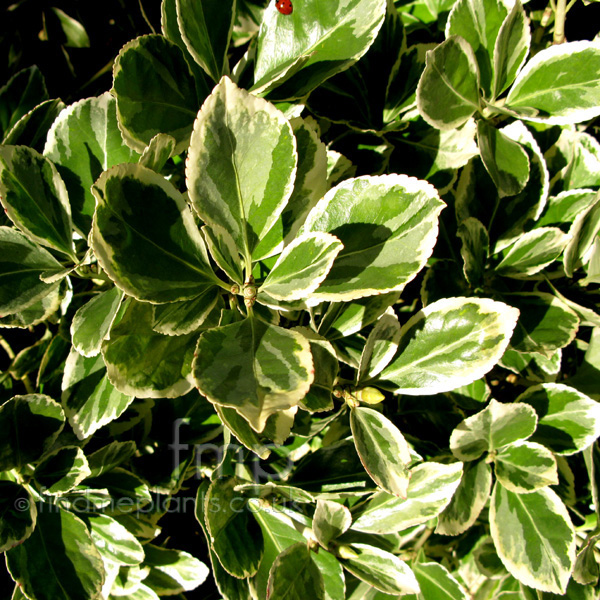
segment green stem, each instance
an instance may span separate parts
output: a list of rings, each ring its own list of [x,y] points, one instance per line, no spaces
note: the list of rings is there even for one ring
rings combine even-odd
[[[565,33],[564,29],[567,9],[567,0],[557,0],[555,15],[555,22],[554,29],[553,44],[556,45],[561,44],[565,42]]]

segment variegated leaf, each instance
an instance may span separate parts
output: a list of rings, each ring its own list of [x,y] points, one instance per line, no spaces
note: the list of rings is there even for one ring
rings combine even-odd
[[[195,223],[193,214],[183,197],[170,182],[155,172],[139,165],[123,164],[104,172],[92,189],[98,203],[94,215],[91,238],[94,251],[102,267],[115,283],[129,295],[145,301],[159,303],[190,299],[202,294],[209,287],[218,281],[210,265],[204,241]]]
[[[435,532],[444,535],[459,535],[471,527],[475,522],[490,496],[492,483],[492,474],[490,465],[484,460],[465,463],[461,481],[448,506],[438,515],[438,521]]]
[[[592,399],[572,387],[562,384],[552,383],[531,387],[518,397],[518,401],[531,405],[537,412],[539,419],[538,427],[531,440],[543,444],[558,454],[569,455],[581,451],[587,447],[600,436],[600,403]]]
[[[556,460],[551,452],[541,444],[525,441],[520,441],[501,448],[497,453],[494,461],[496,478],[506,489],[516,493],[528,493],[550,485],[558,485],[558,473]]]
[[[257,260],[269,254],[271,249],[263,248],[259,256],[254,254],[256,248],[280,215],[292,192],[297,160],[295,138],[289,122],[272,104],[241,89],[228,78],[224,76],[203,105],[195,123],[186,164],[186,177],[191,202],[200,217],[209,227],[213,225],[227,230],[234,240],[240,254],[247,262],[251,259]]]
[[[398,350],[394,359],[377,377],[386,385],[391,386],[395,393],[422,395],[445,392],[479,379],[497,363],[506,349],[517,320],[518,312],[512,307],[489,299],[467,298],[450,298],[434,302],[412,317],[402,328]]]
[[[478,413],[466,419],[455,428],[450,439],[450,449],[457,458],[464,461],[476,460],[485,452],[490,452],[508,444],[521,440],[529,438],[535,430],[537,423],[537,416],[532,407],[524,403],[503,404],[492,398],[488,406]]]
[[[91,187],[102,172],[119,163],[136,163],[140,156],[124,144],[117,122],[116,99],[108,92],[97,97],[84,99],[71,105],[61,112],[48,133],[44,154],[48,158],[56,165],[64,181],[68,191],[74,225],[85,235],[89,234],[95,203]]]
[[[373,409],[359,406],[351,410],[350,419],[351,429],[358,454],[366,471],[379,487],[391,494],[406,498],[409,484],[410,474],[408,467],[412,459],[409,446],[402,434],[394,424],[382,414]]]
[[[373,378],[381,372],[393,357],[395,355],[401,334],[401,330],[399,321],[393,310],[389,308],[378,320],[370,333],[361,355],[359,370],[356,383]]]
[[[519,113],[520,118],[552,124],[569,124],[588,120],[600,114],[600,80],[597,75],[600,70],[600,46],[599,42],[577,41],[548,47],[538,53],[528,61],[517,77],[506,98],[506,105]]]
[[[400,498],[384,492],[377,493],[354,522],[351,529],[368,533],[386,533],[399,532],[418,524],[426,522],[440,513],[449,503],[460,482],[463,464],[458,462],[447,465],[433,462],[427,462],[419,465],[411,470],[411,476],[406,499]]]
[[[342,243],[333,235],[321,232],[314,232],[300,235],[288,246],[284,250],[259,289],[259,302],[261,291],[276,299],[290,301],[304,299],[317,289],[321,283],[326,277],[336,257],[343,248]]]
[[[297,405],[305,396],[314,378],[313,362],[308,341],[298,333],[268,324],[254,317],[248,317],[242,321],[221,327],[212,328],[200,336],[193,366],[194,377],[199,390],[213,403],[234,408],[259,432],[263,430],[270,415]]]
[[[328,192],[309,214],[301,232],[329,232],[340,239],[344,247],[336,259],[330,272],[313,296],[316,301],[347,301],[367,296],[401,290],[421,270],[432,251],[438,234],[438,217],[444,205],[434,188],[426,182],[402,175],[393,174],[346,180]]]
[[[528,494],[515,494],[496,482],[492,495],[490,513],[490,523],[491,533],[497,552],[507,570],[521,582],[535,589],[564,595],[575,558],[575,532],[566,508],[555,492],[548,488],[543,488]]]

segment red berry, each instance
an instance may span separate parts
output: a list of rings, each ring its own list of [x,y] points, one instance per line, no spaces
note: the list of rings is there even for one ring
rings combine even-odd
[[[293,6],[291,0],[278,0],[276,3],[276,7],[279,12],[284,15],[290,15],[293,11]]]

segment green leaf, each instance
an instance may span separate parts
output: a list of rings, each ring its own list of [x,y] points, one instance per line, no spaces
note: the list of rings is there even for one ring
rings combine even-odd
[[[307,393],[314,377],[313,362],[308,341],[298,333],[265,323],[254,317],[250,317],[239,322],[209,330],[200,335],[193,367],[194,378],[199,389],[212,403],[235,408],[256,431],[262,431],[270,415],[297,405]]]
[[[479,120],[477,126],[478,143],[483,164],[497,187],[500,198],[507,196],[514,196],[523,190],[529,178],[529,159],[527,154],[520,144],[507,137],[501,130],[489,125],[483,120]]]
[[[45,285],[39,278],[39,265],[33,271],[24,267],[23,263],[19,262],[17,271],[12,272],[13,277],[3,277],[4,273],[0,272],[0,276],[10,287],[0,287],[0,311],[10,314],[0,318],[0,326],[4,328],[25,328],[36,325],[47,319],[59,309],[67,291],[67,283],[65,279],[60,282]],[[12,294],[22,294],[27,292],[41,295],[41,298],[30,302],[26,295],[15,298]],[[35,252],[42,249],[33,245],[23,236],[15,230],[9,230],[21,237],[19,241],[25,242],[25,246],[33,247]],[[18,282],[19,277],[25,272],[29,272],[30,278],[23,284]],[[6,237],[0,228],[0,248],[5,249],[7,245],[2,243],[2,239]],[[25,303],[28,307],[13,309],[21,303]],[[4,270],[7,265],[0,262],[0,270]],[[13,247],[11,253],[14,260],[15,255]],[[16,284],[13,288],[10,280]],[[25,285],[31,283],[32,287]]]
[[[64,254],[73,261],[77,261],[73,245],[70,207],[66,187],[54,165],[47,159],[31,148],[16,146],[0,146],[0,197],[10,219],[29,237],[43,246],[47,246]]]
[[[5,552],[21,543],[31,535],[35,526],[37,515],[36,505],[30,493],[21,485],[12,481],[0,481],[0,552]]]
[[[258,255],[254,254],[256,248],[280,215],[293,190],[293,181],[296,168],[296,144],[290,124],[273,105],[242,90],[225,76],[206,100],[195,123],[186,164],[186,173],[190,199],[197,213],[209,227],[216,226],[228,231],[233,238],[239,252],[247,262],[252,257],[255,261],[268,255],[271,249],[265,249]]]
[[[79,354],[88,357],[93,357],[100,353],[102,341],[106,338],[123,300],[123,294],[119,288],[113,287],[108,290],[98,294],[77,310],[71,324],[71,333],[73,346]]]
[[[600,80],[597,75],[600,69],[600,47],[596,42],[579,41],[551,46],[541,51],[528,61],[517,77],[506,98],[506,107],[518,112],[521,119],[556,124],[576,123],[588,120],[600,114]]]
[[[395,359],[378,375],[379,379],[392,385],[395,393],[422,395],[438,393],[451,390],[480,378],[496,364],[506,349],[517,320],[518,313],[513,307],[488,299],[466,298],[450,298],[440,300],[429,305],[415,315],[402,327],[401,337]]]
[[[181,36],[188,50],[195,60],[216,83],[228,69],[227,52],[235,18],[235,0],[224,2],[220,0],[202,0],[198,2],[191,0],[176,0],[177,20]]]
[[[221,478],[213,481],[208,489],[204,502],[204,513],[209,534],[212,548],[224,569],[234,577],[243,578],[255,575],[260,564],[264,549],[262,532],[247,506],[248,500],[233,488],[242,482],[234,478]]]
[[[176,397],[184,395],[192,389],[191,372],[194,347],[196,337],[194,333],[176,336],[163,335],[153,330],[152,305],[131,300],[120,321],[112,326],[108,339],[103,342],[102,353],[110,382],[122,393],[141,398]]]
[[[73,514],[55,505],[39,503],[37,509],[38,515],[35,529],[32,534],[25,542],[6,553],[7,567],[12,577],[20,586],[27,597],[33,600],[88,600],[100,594],[104,578],[103,562],[83,521]]]
[[[171,136],[164,133],[160,133],[154,136],[140,157],[139,164],[156,172],[160,173],[167,161],[173,156],[177,141]]]
[[[159,303],[191,299],[203,293],[216,279],[209,262],[203,239],[194,221],[193,214],[182,195],[166,180],[155,172],[138,165],[123,164],[103,173],[93,188],[97,203],[92,229],[92,242],[95,253],[104,270],[127,294],[142,300]]]
[[[537,352],[548,357],[558,349],[566,346],[574,339],[579,327],[579,319],[574,311],[556,297],[549,294],[539,292],[537,293],[526,293],[512,294],[504,296],[505,300],[519,310],[520,316],[511,341],[511,347],[520,352]]]
[[[87,460],[81,448],[74,446],[63,446],[63,447],[45,456],[43,460],[38,464],[33,474],[36,481],[42,486],[45,493],[52,495],[59,495],[70,490],[79,484],[91,474]]]
[[[425,462],[411,470],[411,476],[406,499],[396,497],[384,492],[376,493],[352,525],[352,529],[368,533],[378,533],[385,534],[403,531],[418,524],[424,523],[436,516],[448,505],[461,480],[463,464],[459,462],[447,465],[433,462]]]
[[[109,516],[115,516],[140,510],[152,501],[148,485],[132,473],[120,467],[117,467],[108,472],[93,478],[88,478],[85,483],[92,489],[108,491],[109,495],[109,503],[105,509]],[[86,494],[83,498],[86,502],[82,503],[84,507],[93,512],[98,512],[88,500]],[[81,511],[82,505],[76,502],[74,508]],[[84,489],[84,493],[90,491]]]
[[[457,235],[461,240],[461,254],[463,261],[463,272],[467,281],[474,287],[480,286],[483,282],[484,274],[487,260],[489,255],[490,247],[489,235],[487,230],[483,224],[477,219],[473,217],[469,217],[459,224]]]
[[[555,493],[547,487],[527,494],[515,494],[497,483],[492,494],[490,513],[490,529],[498,555],[509,572],[521,582],[536,589],[559,594],[564,594],[575,558],[575,533],[566,508]]]
[[[5,85],[0,88],[0,138],[4,138],[5,134],[26,114],[40,103],[49,98],[43,75],[37,66],[34,65],[16,72]]]
[[[62,386],[63,390],[61,400],[66,415],[73,430],[79,439],[85,439],[104,425],[119,417],[133,401],[133,396],[124,394],[117,390],[109,380],[107,376],[105,363],[101,355],[89,358],[84,357],[72,348],[65,365]]]
[[[445,33],[447,38],[454,36],[461,36],[471,47],[477,60],[481,77],[481,84],[488,94],[491,92],[493,74],[492,57],[498,34],[508,13],[507,7],[503,3],[492,0],[460,0],[453,5],[448,18]]]
[[[595,203],[586,210],[577,215],[569,231],[570,239],[566,247],[564,255],[564,266],[565,272],[568,277],[572,277],[576,269],[583,265],[586,261],[586,254],[590,249],[600,231],[600,193]]]
[[[380,488],[394,495],[406,498],[410,477],[408,466],[412,460],[410,449],[403,435],[392,422],[376,410],[360,406],[351,410],[350,421],[353,436],[360,459],[370,476]]]
[[[195,515],[201,527],[207,542],[211,564],[211,570],[213,578],[220,593],[228,600],[246,600],[251,596],[250,592],[248,579],[239,579],[229,574],[222,566],[210,545],[210,535],[206,525],[205,510],[205,501],[206,493],[210,483],[206,480],[198,487]]]
[[[329,188],[327,180],[327,147],[319,138],[320,132],[316,123],[310,120],[304,120],[300,118],[295,118],[290,120],[296,141],[298,159],[293,191],[279,218],[260,243],[257,249],[258,254],[264,254],[262,247],[279,249],[279,242],[283,241],[284,246],[289,244],[294,238],[309,212],[324,195]]]
[[[535,430],[537,423],[537,417],[535,411],[527,404],[523,403],[503,404],[492,398],[487,407],[476,414],[466,419],[455,428],[450,439],[450,449],[455,457],[464,461],[476,460],[485,452],[491,452],[508,444],[529,438]]]
[[[226,406],[215,405],[214,407],[220,419],[225,426],[237,439],[240,443],[264,460],[269,456],[271,451],[264,443],[245,418],[232,408],[224,407]]]
[[[40,394],[26,394],[28,395],[15,396],[0,406],[0,471],[9,470],[15,468],[19,469],[31,462],[38,460],[42,455],[54,442],[64,427],[65,416],[60,405],[48,396]]]
[[[397,556],[376,547],[360,543],[355,543],[350,546],[350,551],[341,561],[344,567],[357,578],[369,584],[375,588],[387,594],[413,594],[419,592],[419,585],[411,569]]]
[[[555,227],[539,227],[531,231],[524,233],[504,254],[501,262],[497,265],[495,270],[503,276],[517,278],[526,278],[539,272],[559,257],[566,246],[570,238],[559,229]]]
[[[539,418],[537,429],[531,440],[544,445],[557,454],[570,455],[587,448],[600,434],[600,404],[577,390],[567,385],[552,383],[531,387],[518,397],[518,401],[527,403],[533,407],[537,413]]]
[[[422,74],[417,89],[417,104],[420,114],[426,122],[437,129],[455,129],[466,123],[474,113],[480,110],[480,76],[476,57],[470,45],[461,36],[452,36],[434,49],[427,52],[425,69]]]
[[[551,452],[539,443],[520,441],[500,449],[495,458],[495,474],[497,479],[506,489],[516,493],[528,493],[550,485],[558,485],[558,474],[556,460]]]
[[[209,570],[205,564],[187,552],[159,547],[148,543],[143,548],[145,554],[144,567],[151,567],[148,576],[142,581],[159,595],[174,595],[193,590],[204,582],[209,574]]]
[[[300,402],[300,407],[310,412],[319,412],[332,410],[334,406],[332,394],[339,370],[339,364],[335,350],[332,344],[317,334],[311,328],[299,327],[294,329],[308,340],[314,364],[319,366],[315,370],[314,379],[308,393]]]
[[[363,350],[361,357],[357,379],[358,384],[364,379],[371,379],[380,373],[394,356],[401,336],[401,331],[398,319],[392,308],[389,308],[377,321],[370,333]]]
[[[350,526],[352,522],[352,516],[348,508],[341,504],[331,501],[318,499],[313,519],[313,532],[320,545],[326,550],[330,542],[344,533]]]
[[[220,297],[219,290],[215,287],[211,287],[194,299],[157,305],[153,306],[152,328],[157,332],[167,335],[184,335],[196,331],[202,327],[207,328],[214,324],[215,319],[211,318],[216,314],[220,313],[219,302]]]
[[[490,496],[492,481],[491,467],[483,460],[465,463],[461,480],[449,504],[439,515],[435,532],[442,535],[458,535],[466,531],[474,524]]]
[[[98,97],[84,99],[71,105],[60,114],[49,131],[43,154],[55,164],[65,183],[69,196],[73,221],[76,227],[85,235],[89,232],[96,202],[90,188],[104,170],[121,163],[134,163],[138,161],[139,156],[124,144],[117,122],[116,101],[110,93],[106,92]]]
[[[421,591],[415,598],[419,600],[468,600],[469,596],[461,584],[450,573],[444,565],[434,562],[424,563],[418,562],[414,562],[411,566],[413,572],[419,585]],[[495,600],[500,600],[499,595]]]
[[[96,547],[104,560],[121,565],[130,566],[134,566],[140,564],[144,559],[144,549],[133,534],[129,532],[126,528],[113,518],[103,514],[87,515],[85,519],[90,528],[90,535]]]
[[[42,150],[49,130],[58,116],[65,107],[65,105],[59,98],[42,102],[23,116],[6,134],[2,142],[4,145],[27,146],[39,151]]]
[[[571,130],[564,128],[555,145],[548,150],[549,165],[559,170],[559,180],[556,181],[557,189],[572,190],[578,188],[600,188],[600,143],[591,135],[582,131]]]
[[[80,22],[66,14],[64,11],[56,7],[51,7],[50,9],[57,17],[66,40],[64,44],[65,47],[82,48],[90,48],[90,41],[87,33],[84,27]]]
[[[158,35],[145,35],[126,43],[115,60],[113,71],[113,92],[116,97],[119,125],[125,141],[129,147],[141,153],[157,133],[165,133],[177,139],[175,154],[179,154],[187,148],[192,128],[201,100],[197,95],[195,83],[181,49],[165,37]]]
[[[330,77],[348,68],[365,54],[375,39],[384,20],[386,9],[386,0],[353,0],[346,2],[339,0],[331,0],[326,11],[316,1],[310,0],[287,16],[279,13],[273,3],[266,9],[259,33],[253,91],[263,93],[279,86],[275,93],[278,98],[301,98]]]
[[[299,519],[303,516],[287,508],[282,513],[276,506],[268,507],[262,506],[255,500],[251,501],[252,511],[260,525],[263,534],[265,547],[264,555],[258,572],[252,582],[253,587],[257,592],[260,598],[266,598],[270,568],[280,553],[294,543],[301,543],[306,546],[307,541],[295,526],[299,523],[291,518]],[[325,600],[338,600],[345,597],[345,584],[343,570],[338,560],[331,553],[322,551],[312,556],[323,576]]]
[[[318,301],[344,301],[401,290],[417,275],[431,254],[438,234],[438,217],[444,205],[434,188],[426,182],[402,175],[363,177],[345,181],[327,193],[309,214],[301,232],[328,232],[340,239],[344,247],[334,262],[332,269],[313,296]]]
[[[503,22],[496,39],[493,50],[493,68],[494,74],[491,98],[496,98],[513,82],[526,60],[531,42],[531,35],[527,17],[520,1],[517,0]]]
[[[336,257],[343,248],[342,243],[334,236],[327,233],[315,232],[301,235],[285,248],[265,280],[259,288],[259,293],[263,292],[276,299],[289,301],[306,299],[315,290],[326,277]]]
[[[132,441],[121,442],[117,441],[113,441],[92,453],[88,455],[88,462],[91,472],[91,477],[96,477],[111,470],[115,467],[128,460],[136,453],[136,444]]]
[[[273,563],[270,570],[267,592],[267,600],[301,600],[308,598],[319,600],[324,600],[325,596],[323,577],[320,571],[312,557],[312,553],[305,543],[299,542],[288,547],[279,554]]]

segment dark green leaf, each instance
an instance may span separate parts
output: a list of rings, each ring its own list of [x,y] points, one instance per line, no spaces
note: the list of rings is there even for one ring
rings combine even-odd
[[[19,469],[28,463],[38,460],[45,451],[50,447],[64,427],[65,416],[59,404],[46,395],[38,394],[30,394],[21,396],[15,396],[0,407],[0,470]]]
[[[303,600],[307,598],[318,600],[325,600],[323,576],[312,557],[312,553],[305,543],[299,542],[290,546],[277,556],[271,567],[267,590],[267,600]]]
[[[34,529],[37,515],[36,505],[30,493],[20,484],[10,481],[0,481],[0,552],[4,552],[21,543],[30,536]]]
[[[103,562],[83,521],[73,514],[55,505],[39,503],[37,507],[38,514],[36,526],[32,535],[22,544],[7,552],[6,557],[8,570],[13,578],[22,588],[27,597],[33,600],[86,600],[97,597],[100,592],[104,579]]]
[[[165,133],[177,139],[175,151],[176,155],[186,149],[200,103],[197,95],[195,83],[181,49],[165,37],[158,35],[145,35],[131,41],[123,47],[115,60],[113,72],[113,91],[116,97],[118,119],[125,142],[133,149],[141,153],[157,133]]]
[[[247,506],[247,499],[233,488],[242,482],[234,478],[223,478],[213,481],[207,492],[204,501],[204,513],[209,534],[212,548],[224,569],[232,575],[239,578],[243,578],[254,575],[257,571],[263,554],[263,535]]]
[[[196,61],[216,83],[228,70],[227,52],[234,22],[236,4],[234,0],[202,0],[198,1],[186,0],[176,0],[177,19],[181,36],[188,50]]]

